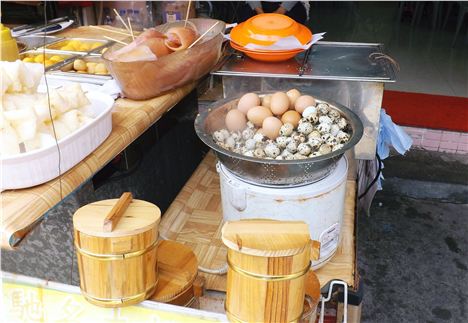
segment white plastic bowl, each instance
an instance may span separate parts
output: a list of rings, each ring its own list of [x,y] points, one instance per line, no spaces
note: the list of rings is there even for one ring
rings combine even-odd
[[[111,112],[114,102],[113,98],[106,94],[98,92],[88,92],[86,95],[91,103],[90,111],[94,114],[94,120],[78,130],[62,139],[58,142],[60,149],[60,172],[63,174],[81,161],[92,152],[108,137],[112,130],[112,114]],[[43,148],[20,154],[0,158],[1,168],[1,190],[26,188],[42,184],[59,176],[59,153],[56,145],[52,145]]]

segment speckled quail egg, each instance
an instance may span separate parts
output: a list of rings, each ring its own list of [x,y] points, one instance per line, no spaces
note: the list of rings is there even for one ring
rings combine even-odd
[[[276,138],[276,143],[279,147],[284,149],[288,143],[289,141],[288,137],[284,136],[280,136]]]
[[[330,145],[326,144],[322,144],[324,145],[321,145],[318,151],[319,152],[321,153],[319,154],[325,155],[323,154],[327,154],[331,152],[331,148]]]
[[[256,139],[251,138],[246,140],[244,145],[247,150],[254,150],[256,147],[256,143],[258,143],[254,140]]]
[[[301,159],[305,159],[308,157],[301,154],[299,152],[294,154],[294,159],[300,160]]]
[[[306,107],[302,114],[302,117],[305,118],[306,118],[311,115],[316,114],[317,114],[317,108],[314,106],[309,106],[307,107]]]
[[[294,128],[293,124],[289,123],[286,123],[282,125],[279,131],[280,136],[284,136],[288,137],[289,136],[293,133],[294,129]]]
[[[348,124],[346,119],[342,117],[342,118],[339,119],[337,123],[340,129],[342,129],[346,128],[347,124]]]
[[[307,122],[309,122],[313,124],[317,124],[319,120],[319,118],[317,114],[310,114],[310,115],[304,118]]]
[[[332,147],[336,145],[337,143],[338,145],[338,141],[336,137],[332,136],[331,136],[324,142],[330,145]]]
[[[293,154],[289,154],[291,155],[287,155],[286,157],[283,158],[286,160],[294,160],[295,158]]]
[[[297,129],[298,131],[299,132],[305,135],[307,135],[313,131],[313,125],[309,122],[303,122],[299,124]]]
[[[328,114],[329,117],[333,120],[338,120],[341,116],[339,112],[337,110],[331,109],[329,113]]]
[[[333,146],[332,151],[335,151],[340,149],[343,148],[344,145],[342,144],[337,144]]]
[[[329,104],[324,103],[320,103],[316,105],[318,112],[323,115],[329,114],[328,113],[330,110],[329,106],[327,105]]]
[[[322,134],[327,133],[329,133],[331,129],[331,125],[327,123],[321,123],[317,126],[317,130]]]
[[[231,136],[236,142],[240,141],[242,137],[242,133],[239,131],[235,131],[237,132],[233,132],[232,131]]]
[[[259,158],[263,158],[265,157],[265,153],[263,149],[261,148],[256,148],[253,153],[255,157]]]
[[[331,137],[333,136],[329,133],[325,133],[321,135],[320,138],[322,142],[325,142]]]
[[[292,139],[299,143],[302,143],[307,141],[307,139],[306,135],[299,133],[300,134],[295,134],[291,136]]]
[[[248,127],[246,128],[242,131],[242,138],[245,140],[247,140],[251,138],[255,135],[255,131],[251,128]]]
[[[344,132],[345,131],[339,131],[336,137],[337,137],[338,141],[341,143],[349,141],[350,137],[350,135],[349,134]]]
[[[222,132],[220,131],[215,131],[213,134],[213,140],[218,143],[220,142],[224,142],[225,138]]]
[[[247,127],[252,129],[256,128],[255,127],[254,123],[250,122],[252,121],[248,121],[246,124]]]
[[[257,132],[253,137],[253,139],[257,142],[261,142],[265,140],[267,138],[262,134]]]
[[[320,132],[317,130],[313,130],[308,136],[309,140],[311,138],[320,138],[321,136]]]
[[[336,124],[332,124],[331,126],[330,133],[334,136],[335,136],[339,133],[340,129],[338,125]]]
[[[284,160],[283,156],[280,155],[275,158],[277,160]]]
[[[319,117],[319,121],[320,125],[321,123],[325,123],[332,124],[332,120],[329,116],[323,115]]]
[[[306,156],[310,154],[312,149],[311,148],[307,143],[302,143],[298,145],[298,153],[300,153],[302,155]]]
[[[264,151],[267,156],[273,158],[275,158],[280,155],[281,151],[279,147],[274,143],[270,143],[265,147]]]
[[[292,156],[293,154],[286,149],[282,151],[280,155],[281,156],[285,159],[287,159],[286,157],[288,156]]]
[[[286,149],[287,150],[291,153],[296,153],[298,145],[298,143],[294,140],[292,140],[287,144]]]
[[[319,138],[309,138],[308,143],[311,147],[311,148],[315,150],[319,148],[321,146],[322,142],[323,141]]]
[[[235,147],[236,141],[233,137],[234,136],[231,136],[227,138],[224,143],[225,143],[225,146],[229,149],[233,149]]]

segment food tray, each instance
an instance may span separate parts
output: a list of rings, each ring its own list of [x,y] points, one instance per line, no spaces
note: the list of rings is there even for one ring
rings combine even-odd
[[[91,110],[95,115],[95,119],[91,122],[58,142],[60,149],[60,170],[62,174],[77,164],[98,147],[109,135],[112,129],[112,108],[115,101],[109,96],[99,92],[88,92],[86,95],[91,103]],[[17,155],[0,158],[2,176],[0,190],[13,189],[18,189],[30,187],[44,183],[59,176],[59,155],[56,145],[46,147]]]
[[[68,52],[85,54],[86,53],[97,53],[101,54],[103,50],[109,46],[114,43],[109,41],[100,39],[78,38],[63,38],[55,42],[49,44],[45,46],[45,48],[52,51],[61,52]],[[85,50],[80,50],[60,49],[64,46],[71,41],[78,41],[86,44],[101,43],[102,45],[93,49]]]
[[[58,68],[64,64],[67,61],[73,58],[78,55],[75,53],[71,53],[63,52],[59,53],[50,51],[36,50],[29,50],[19,54],[19,59],[22,60],[26,57],[28,57],[45,54],[46,59],[47,59],[53,56],[60,56],[64,58],[64,60],[58,62],[45,68],[46,72],[47,71]]]

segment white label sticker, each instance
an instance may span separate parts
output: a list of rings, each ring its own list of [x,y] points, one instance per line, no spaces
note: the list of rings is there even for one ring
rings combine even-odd
[[[340,225],[339,223],[335,223],[324,231],[321,234],[319,239],[321,244],[320,249],[320,258],[325,258],[329,256],[338,247],[340,230]]]

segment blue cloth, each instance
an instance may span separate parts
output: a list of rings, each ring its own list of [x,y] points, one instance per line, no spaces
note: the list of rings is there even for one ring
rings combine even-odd
[[[389,155],[390,147],[393,147],[399,154],[404,155],[410,148],[413,142],[412,138],[399,126],[394,123],[389,115],[387,115],[385,109],[382,108],[380,114],[380,123],[379,134],[377,142],[377,152],[381,159],[382,160],[386,159]],[[381,180],[384,179],[382,172],[377,183],[378,185],[378,190],[381,190]],[[383,170],[383,161],[380,166]]]

